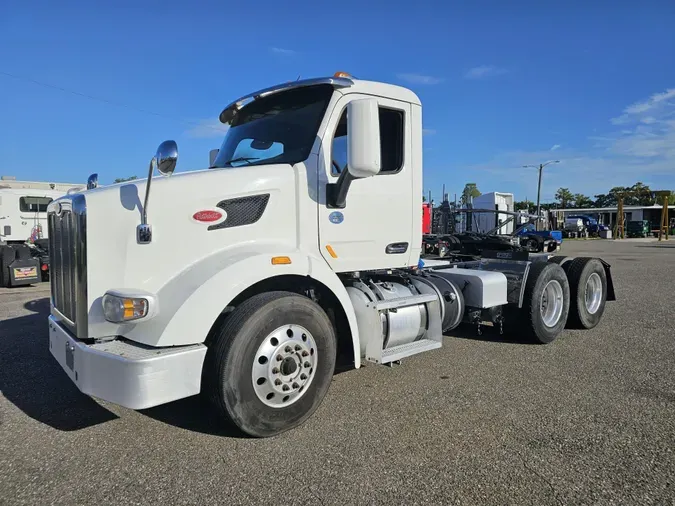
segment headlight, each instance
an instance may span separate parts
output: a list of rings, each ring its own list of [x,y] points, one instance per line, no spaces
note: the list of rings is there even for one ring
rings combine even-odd
[[[135,320],[143,318],[147,316],[149,311],[149,302],[147,298],[135,297],[127,297],[106,293],[102,300],[103,310],[106,320],[115,323],[121,323]]]

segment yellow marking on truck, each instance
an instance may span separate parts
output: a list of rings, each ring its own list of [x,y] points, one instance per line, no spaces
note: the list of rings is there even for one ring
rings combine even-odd
[[[272,265],[287,265],[292,263],[290,257],[286,256],[279,256],[275,257],[272,257],[271,261]]]

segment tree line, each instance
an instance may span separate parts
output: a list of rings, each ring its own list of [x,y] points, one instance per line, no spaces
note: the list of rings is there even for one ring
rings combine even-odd
[[[592,198],[580,193],[573,193],[567,188],[560,188],[556,191],[555,198],[555,202],[551,203],[540,204],[542,209],[548,210],[552,209],[585,208],[616,207],[618,203],[619,194],[626,192],[633,192],[634,194],[624,196],[624,205],[629,206],[640,206],[663,205],[663,197],[659,196],[655,196],[649,186],[640,181],[629,187],[620,186],[612,187],[608,193],[598,194]],[[522,210],[533,209],[537,203],[527,200],[514,202],[515,210]],[[669,197],[669,204],[675,204],[673,197]]]

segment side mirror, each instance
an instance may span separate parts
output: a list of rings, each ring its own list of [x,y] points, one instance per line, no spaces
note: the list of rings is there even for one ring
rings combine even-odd
[[[327,203],[327,208],[345,208],[347,195],[352,181],[377,175],[381,169],[381,157],[379,113],[379,106],[377,100],[373,98],[355,100],[349,103],[347,111],[348,118],[347,132],[347,170],[341,172],[337,182],[328,184],[326,189]]]
[[[156,166],[159,172],[164,175],[169,176],[174,172],[176,165],[178,156],[177,145],[175,141],[169,140],[161,143],[158,148],[155,157]]]
[[[153,173],[155,166],[160,173],[166,176],[170,176],[174,171],[176,166],[178,156],[177,145],[175,141],[169,140],[161,143],[157,149],[155,156],[151,160],[149,165],[144,202],[141,217],[141,223],[137,228],[137,241],[141,244],[146,244],[151,242],[152,238],[152,229],[147,220],[147,211]]]
[[[214,164],[218,154],[219,154],[219,149],[211,149],[209,153],[209,167],[214,167]]]
[[[87,184],[87,189],[94,189],[94,188],[98,187],[98,175],[97,173],[93,173],[88,177]]]
[[[377,99],[373,98],[354,100],[348,104],[348,144],[347,151],[348,169],[353,178],[364,178],[376,175],[380,172],[381,164],[379,109]]]

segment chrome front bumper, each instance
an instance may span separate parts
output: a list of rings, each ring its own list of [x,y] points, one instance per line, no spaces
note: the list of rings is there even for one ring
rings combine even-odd
[[[88,395],[132,409],[144,409],[194,395],[200,392],[202,368],[207,348],[202,344],[163,348],[155,348],[123,340],[119,340],[89,345],[73,337],[50,315],[48,319],[50,352],[79,390]]]

